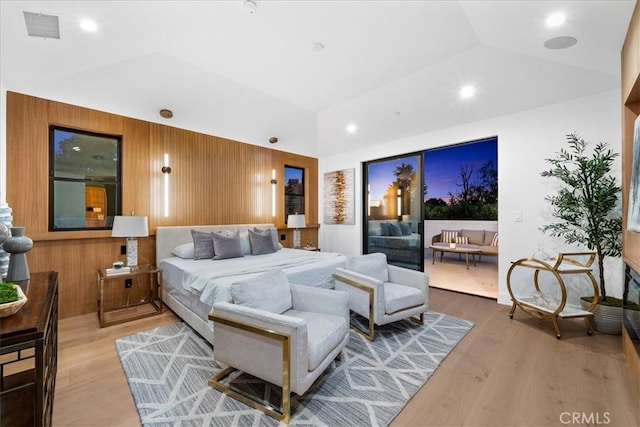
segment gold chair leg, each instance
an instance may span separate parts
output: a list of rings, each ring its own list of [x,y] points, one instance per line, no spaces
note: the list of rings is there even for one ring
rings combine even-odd
[[[371,287],[365,286],[348,278],[340,276],[337,274],[333,274],[334,278],[339,280],[344,283],[352,286],[368,294],[369,311],[368,322],[368,332],[361,330],[353,325],[350,325],[350,328],[366,338],[370,341],[374,341],[374,291]]]
[[[271,406],[264,405],[232,389],[221,382],[223,380],[236,370],[236,368],[228,367],[211,378],[208,382],[209,386],[235,399],[276,419],[285,423],[289,423],[290,419],[290,408],[288,398],[286,404],[284,401],[285,399],[284,392],[282,398],[282,412]]]
[[[212,377],[208,382],[209,386],[225,394],[286,424],[289,423],[291,414],[290,407],[290,395],[291,391],[290,382],[290,351],[289,336],[273,331],[262,329],[249,325],[224,318],[212,313],[208,317],[215,322],[240,329],[249,332],[265,337],[268,337],[280,341],[282,348],[282,389],[281,412],[270,405],[266,405],[236,391],[221,382],[237,369],[232,367],[228,367]]]
[[[424,313],[420,313],[419,318],[415,318],[414,316],[411,316],[409,319],[415,323],[422,325],[424,325]]]
[[[374,341],[374,327],[373,320],[369,319],[369,332],[364,331],[360,329],[352,324],[350,325],[350,329],[354,331],[368,339],[370,341]]]

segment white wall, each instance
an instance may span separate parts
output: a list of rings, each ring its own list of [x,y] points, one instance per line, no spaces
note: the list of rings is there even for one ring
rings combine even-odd
[[[6,197],[6,104],[6,90],[4,84],[0,81],[0,205],[2,205]]]
[[[564,144],[567,134],[575,132],[589,142],[606,141],[618,153],[621,148],[621,101],[618,89],[574,100],[446,129],[405,139],[372,146],[365,149],[341,152],[331,156],[324,156],[319,159],[320,183],[319,194],[323,194],[323,173],[348,168],[356,168],[356,225],[332,225],[322,224],[320,233],[320,247],[325,251],[333,251],[353,255],[362,253],[362,169],[360,162],[498,135],[499,216],[500,251],[499,260],[499,288],[498,303],[510,304],[510,300],[506,287],[506,277],[510,262],[533,254],[540,244],[550,254],[587,249],[567,246],[560,240],[543,235],[538,228],[551,221],[551,210],[544,197],[555,192],[553,182],[540,176],[540,172],[550,167],[544,159],[553,157]],[[610,295],[622,296],[622,261],[618,259],[609,261],[605,269],[607,273],[607,289]],[[519,212],[522,217],[522,222],[516,222],[515,218]],[[322,205],[318,216],[322,222]],[[616,172],[620,180],[619,163]]]

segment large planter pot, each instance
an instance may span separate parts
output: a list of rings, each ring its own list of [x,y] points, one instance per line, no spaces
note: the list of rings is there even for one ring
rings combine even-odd
[[[622,307],[614,307],[597,304],[593,311],[593,316],[591,322],[594,329],[599,332],[612,335],[621,335],[622,331],[623,315]],[[586,310],[591,304],[581,299],[580,301],[582,308]]]

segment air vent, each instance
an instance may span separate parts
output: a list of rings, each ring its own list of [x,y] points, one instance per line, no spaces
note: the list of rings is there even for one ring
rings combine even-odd
[[[37,13],[23,11],[26,25],[29,36],[54,39],[60,39],[59,26],[59,21],[58,16],[48,15]]]

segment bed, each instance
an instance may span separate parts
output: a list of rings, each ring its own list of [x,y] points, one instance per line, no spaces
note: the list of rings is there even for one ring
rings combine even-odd
[[[276,231],[273,224],[242,224],[238,225],[209,225],[157,227],[156,232],[156,258],[158,267],[163,270],[163,302],[207,340],[213,342],[213,323],[207,319],[213,303],[220,301],[230,301],[230,287],[232,283],[253,278],[269,270],[280,269],[284,271],[290,282],[314,287],[333,288],[334,284],[332,275],[336,268],[345,266],[346,256],[336,253],[320,252],[297,249],[282,248],[272,253],[252,255],[248,232],[255,229]],[[176,256],[173,252],[180,253],[176,248],[187,246],[193,242],[191,230],[208,233],[218,231],[230,231],[239,233],[243,257],[218,260],[193,258]]]

